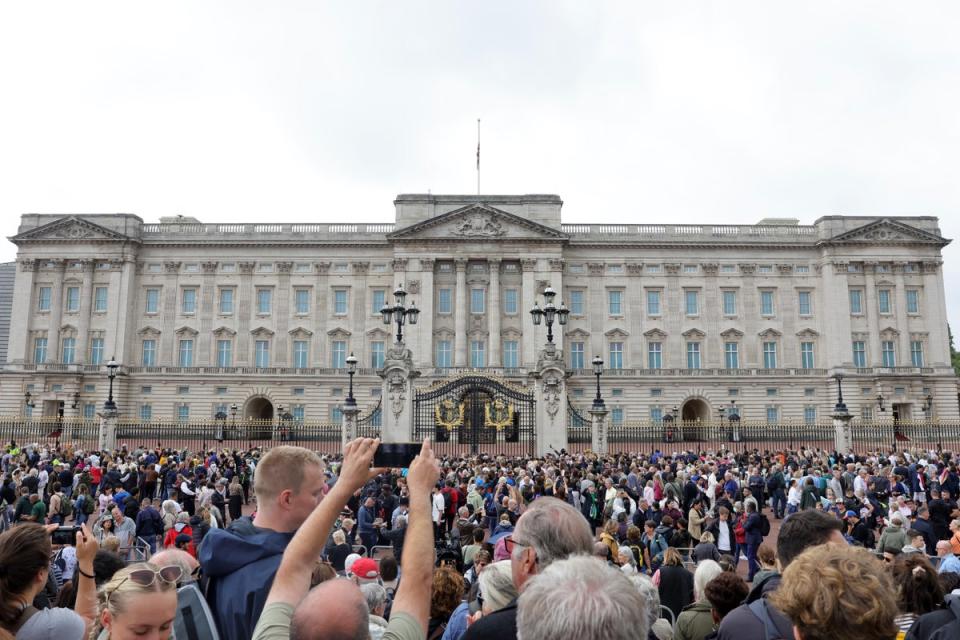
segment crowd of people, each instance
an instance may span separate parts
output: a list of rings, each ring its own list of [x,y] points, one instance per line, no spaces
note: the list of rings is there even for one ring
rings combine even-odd
[[[540,459],[493,456],[438,458],[427,441],[408,469],[382,469],[371,466],[378,440],[358,439],[346,445],[342,456],[323,456],[299,447],[197,453],[145,447],[95,452],[11,442],[3,450],[0,529],[0,638],[258,638],[416,638],[432,640],[577,637],[587,639],[879,638],[942,639],[960,637],[960,477],[952,454],[932,451],[887,451],[861,457],[817,450],[717,452],[670,451],[611,455],[553,453]]]

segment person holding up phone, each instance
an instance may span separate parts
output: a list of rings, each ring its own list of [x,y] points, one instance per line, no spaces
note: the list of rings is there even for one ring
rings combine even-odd
[[[96,586],[94,580],[93,562],[99,545],[85,524],[76,533],[75,541],[77,560],[76,577],[78,587],[76,604],[73,610],[65,608],[37,609],[31,604],[47,582],[52,550],[51,535],[57,529],[56,525],[45,526],[29,522],[0,534],[0,591],[3,595],[0,605],[0,626],[14,635],[21,633],[23,637],[54,637],[60,640],[80,640],[88,637],[96,615]]]

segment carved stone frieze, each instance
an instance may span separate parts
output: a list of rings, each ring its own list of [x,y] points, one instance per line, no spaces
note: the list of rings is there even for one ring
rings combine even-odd
[[[669,275],[678,275],[681,271],[682,265],[678,263],[666,263],[663,265],[665,272]]]
[[[556,271],[558,272],[563,270],[564,264],[564,260],[560,259],[550,259],[548,260],[551,271]]]
[[[588,263],[588,270],[589,274],[594,276],[601,275],[605,273],[605,263]]]
[[[175,274],[179,272],[181,266],[181,262],[177,261],[167,261],[163,264],[165,273],[170,274]]]
[[[253,274],[256,266],[256,262],[241,262],[237,265],[242,274]]]
[[[396,258],[392,260],[392,268],[395,273],[400,272],[406,271],[408,264],[408,259],[404,258]]]
[[[288,274],[292,272],[293,266],[293,262],[277,262],[275,264],[278,272],[282,274]]]
[[[476,212],[467,215],[453,226],[451,233],[456,236],[463,237],[502,237],[506,232],[502,225],[498,222],[493,214],[482,212]]]
[[[526,272],[535,270],[537,266],[538,260],[535,258],[521,258],[520,261],[522,271]]]
[[[324,275],[328,274],[331,266],[331,262],[317,262],[313,264],[317,274]]]
[[[406,289],[408,293],[413,294],[419,294],[421,290],[421,284],[420,280],[411,280],[407,283],[407,287]]]
[[[752,275],[756,272],[757,266],[755,263],[739,263],[738,267],[741,273],[745,275]]]
[[[719,263],[701,263],[700,267],[702,271],[705,275],[712,276],[717,275],[719,268]]]
[[[369,262],[353,262],[352,267],[353,273],[359,275],[364,275],[368,273],[370,264]]]
[[[201,263],[201,267],[204,274],[215,274],[217,270],[218,266],[218,262],[211,261]]]
[[[794,265],[790,264],[777,264],[776,267],[780,274],[788,274],[793,273],[794,269]]]
[[[626,266],[628,274],[633,276],[637,276],[642,274],[643,270],[643,263],[627,263]]]

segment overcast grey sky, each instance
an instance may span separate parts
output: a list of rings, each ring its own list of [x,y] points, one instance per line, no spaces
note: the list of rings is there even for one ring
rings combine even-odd
[[[180,213],[205,221],[393,221],[392,198],[400,192],[474,193],[476,117],[483,118],[482,181],[484,193],[558,193],[565,199],[564,221],[657,221],[753,223],[764,217],[795,217],[807,224],[827,214],[939,216],[944,236],[960,239],[960,2],[530,2],[512,1],[230,2],[2,2],[0,15],[0,235],[11,236],[23,212],[133,212],[148,221]],[[960,245],[944,250],[949,314],[956,329],[960,324]],[[0,260],[14,259],[15,246],[0,241]]]

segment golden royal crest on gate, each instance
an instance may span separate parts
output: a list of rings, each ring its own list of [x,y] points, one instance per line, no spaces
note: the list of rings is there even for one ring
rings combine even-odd
[[[513,405],[508,405],[502,399],[497,399],[492,402],[485,403],[485,426],[489,428],[494,428],[501,430],[513,422],[515,410]]]
[[[464,424],[464,415],[465,405],[461,402],[458,406],[452,399],[445,399],[435,407],[435,418],[437,425],[445,428],[449,431],[459,427]]]

